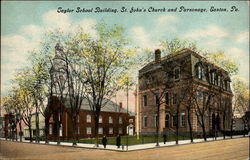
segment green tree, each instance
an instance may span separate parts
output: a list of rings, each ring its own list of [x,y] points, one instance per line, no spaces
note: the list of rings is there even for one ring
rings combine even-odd
[[[105,24],[97,24],[96,29],[98,34],[98,38],[91,37],[80,30],[73,38],[68,45],[69,52],[76,57],[74,57],[78,62],[79,66],[78,70],[75,71],[79,77],[78,78],[82,83],[83,89],[83,93],[89,103],[91,110],[94,111],[95,128],[96,142],[96,146],[98,146],[98,139],[99,117],[101,110],[107,103],[117,90],[121,88],[122,83],[120,83],[120,79],[125,75],[128,70],[130,63],[130,59],[133,53],[129,47],[127,40],[123,37],[124,29],[117,25],[110,27]]]

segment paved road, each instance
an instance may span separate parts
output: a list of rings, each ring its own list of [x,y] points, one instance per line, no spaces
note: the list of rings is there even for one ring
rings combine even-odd
[[[79,160],[77,159],[86,160],[146,160],[156,160],[160,159],[175,160],[183,160],[181,159],[190,160],[196,159],[199,160],[221,160],[225,159],[236,160],[247,160],[249,156],[249,137],[244,138],[240,138],[229,140],[223,140],[212,142],[201,143],[158,148],[144,150],[138,151],[122,152],[102,150],[65,147],[43,145],[41,144],[35,144],[21,143],[6,141],[0,141],[0,159],[19,159],[17,160],[26,159],[30,159],[34,160],[39,159],[72,160]]]

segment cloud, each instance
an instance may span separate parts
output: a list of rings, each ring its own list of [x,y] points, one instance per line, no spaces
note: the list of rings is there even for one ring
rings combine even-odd
[[[133,27],[131,30],[132,33],[131,33],[133,36],[133,38],[138,45],[143,48],[147,48],[150,47],[151,44],[150,39],[150,34],[147,33],[144,28],[140,26],[135,26],[137,27]]]
[[[13,78],[15,71],[28,65],[28,61],[27,59],[29,55],[29,51],[31,51],[35,49],[39,49],[40,44],[42,37],[47,31],[51,31],[59,29],[65,33],[69,33],[74,27],[76,31],[79,25],[85,32],[90,34],[93,37],[97,37],[97,33],[94,27],[97,22],[93,19],[83,19],[74,23],[73,23],[68,15],[64,14],[59,14],[54,10],[46,12],[43,16],[43,24],[40,26],[32,24],[21,26],[18,32],[20,34],[4,35],[1,36],[1,72],[1,93],[7,93],[7,91],[11,86],[10,80]]]
[[[235,38],[237,42],[242,43],[246,43],[244,42],[249,43],[249,31],[244,31],[246,32],[242,32],[235,37],[237,38]]]
[[[8,35],[4,36],[1,36],[1,43],[2,41],[1,48],[1,82],[2,82],[1,86],[2,92],[6,92],[11,86],[10,81],[13,77],[14,72],[18,69],[27,65],[28,64],[27,59],[29,52],[34,46],[33,47],[34,44],[25,37],[21,35]]]
[[[170,30],[175,32],[176,31],[176,27],[174,26],[179,20],[180,19],[176,16],[167,14],[165,15],[160,16],[156,19],[157,25],[157,27],[162,28],[160,29]]]
[[[46,12],[43,16],[43,22],[46,28],[50,29],[54,30],[52,29],[57,29],[57,28],[62,30],[63,31],[68,31],[70,28],[71,22],[70,17],[66,14],[60,14],[56,12],[58,11],[54,10],[53,10]]]
[[[190,38],[194,39],[205,38],[203,37],[207,38],[211,37],[216,38],[223,38],[228,36],[229,34],[226,30],[218,26],[214,25],[209,25],[201,29],[193,30],[184,35],[185,38]]]
[[[243,50],[239,48],[233,47],[234,48],[229,48],[227,51],[227,53],[230,53],[230,57],[235,58],[237,58],[242,59],[240,58],[245,57],[250,56],[248,54],[243,51]]]
[[[92,19],[85,19],[81,20],[82,21],[76,23],[74,26],[75,26],[73,30],[75,31],[79,30],[78,29],[79,26],[83,31],[84,32],[88,34],[94,38],[98,38],[98,34],[95,28],[96,23],[97,24],[96,20]]]

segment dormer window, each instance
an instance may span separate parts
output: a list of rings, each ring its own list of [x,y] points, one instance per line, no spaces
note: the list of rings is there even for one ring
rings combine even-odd
[[[202,79],[202,75],[203,69],[201,63],[197,63],[199,64],[196,64],[195,69],[196,73],[196,77],[199,79]]]
[[[227,80],[224,80],[224,89],[228,90],[227,89]]]
[[[212,84],[215,84],[215,72],[212,72],[211,75],[211,80]]]

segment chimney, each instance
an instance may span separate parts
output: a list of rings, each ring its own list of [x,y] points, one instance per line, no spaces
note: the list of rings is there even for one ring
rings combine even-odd
[[[161,53],[160,49],[156,49],[155,52],[155,61],[156,63],[160,63],[161,61]]]
[[[119,103],[120,108],[122,108],[122,102]]]

